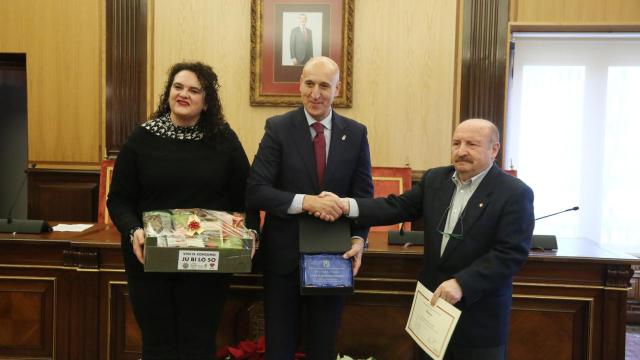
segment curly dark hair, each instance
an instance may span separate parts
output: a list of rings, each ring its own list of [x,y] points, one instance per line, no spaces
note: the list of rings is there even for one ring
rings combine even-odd
[[[218,93],[220,86],[218,82],[218,78],[212,67],[201,62],[181,62],[175,64],[169,69],[168,76],[163,92],[160,97],[158,106],[154,113],[151,114],[150,119],[158,118],[166,115],[171,112],[169,104],[169,97],[171,89],[175,77],[180,71],[187,70],[193,72],[197,77],[204,91],[205,95],[204,101],[206,105],[206,110],[203,110],[200,117],[200,122],[203,127],[206,136],[209,137],[214,134],[217,130],[225,126],[226,122],[223,112],[221,102]]]

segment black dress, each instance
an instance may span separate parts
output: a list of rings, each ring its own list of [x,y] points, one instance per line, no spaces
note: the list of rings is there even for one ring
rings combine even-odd
[[[134,255],[129,235],[131,229],[142,226],[141,215],[143,211],[179,208],[202,208],[231,211],[244,211],[244,194],[249,165],[247,157],[236,135],[226,123],[210,136],[205,136],[200,126],[175,127],[166,116],[158,119],[151,120],[136,128],[122,148],[116,161],[107,203],[111,218],[122,235],[122,249],[128,281],[129,294],[135,315],[143,337],[143,356],[144,360],[161,359],[213,359],[215,351],[215,336],[228,287],[229,274],[209,274],[145,273],[142,265]]]

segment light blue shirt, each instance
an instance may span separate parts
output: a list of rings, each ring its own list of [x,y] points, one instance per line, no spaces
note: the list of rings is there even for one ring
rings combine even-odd
[[[478,174],[463,183],[459,179],[456,171],[452,176],[452,180],[456,187],[451,200],[448,211],[446,223],[444,228],[440,253],[441,257],[443,254],[451,234],[461,216],[464,217],[464,210],[469,200],[478,187],[481,182],[491,168],[493,164],[490,164],[487,168]]]

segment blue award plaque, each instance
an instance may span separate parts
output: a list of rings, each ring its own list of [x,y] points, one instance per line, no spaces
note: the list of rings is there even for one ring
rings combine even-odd
[[[353,293],[353,281],[352,264],[350,259],[344,259],[341,254],[301,254],[300,263],[300,284],[301,294],[305,295],[314,294],[324,294],[328,295],[341,294],[349,294]]]
[[[353,276],[351,259],[345,259],[341,256],[351,248],[350,223],[348,219],[342,217],[334,222],[326,222],[305,214],[299,217],[300,279],[300,293],[304,295],[322,295],[353,294]]]

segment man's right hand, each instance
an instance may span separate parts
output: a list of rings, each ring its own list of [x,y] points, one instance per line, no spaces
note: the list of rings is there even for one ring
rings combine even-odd
[[[331,192],[327,191],[324,191],[319,194],[320,199],[321,198],[331,198],[337,201],[339,201],[339,204],[342,210],[342,215],[348,215],[350,211],[350,204],[348,198],[341,198],[339,197],[335,194]],[[318,217],[322,218],[322,214],[313,214],[317,217]]]
[[[462,289],[459,284],[455,278],[444,281],[438,286],[434,293],[430,304],[434,307],[440,297],[452,305],[454,305],[462,299],[463,293]]]
[[[325,196],[305,195],[304,197],[302,206],[303,210],[323,220],[332,222],[342,216],[344,211],[341,199],[336,196]]]
[[[144,249],[145,237],[143,229],[138,229],[133,233],[131,241],[133,247],[133,251],[140,263],[144,264]]]

